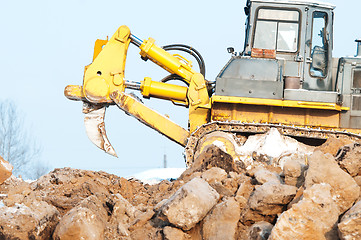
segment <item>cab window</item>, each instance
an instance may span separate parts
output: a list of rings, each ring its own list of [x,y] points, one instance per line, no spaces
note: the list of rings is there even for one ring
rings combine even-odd
[[[326,77],[327,73],[328,65],[327,67],[328,59],[328,44],[326,28],[327,26],[327,13],[315,11],[313,14],[312,37],[311,56],[312,62],[310,68],[310,73],[312,77]]]
[[[299,11],[291,10],[269,9],[259,9],[258,12],[254,37],[253,48],[268,49],[276,50],[278,52],[296,52],[298,48],[299,23],[300,15]]]

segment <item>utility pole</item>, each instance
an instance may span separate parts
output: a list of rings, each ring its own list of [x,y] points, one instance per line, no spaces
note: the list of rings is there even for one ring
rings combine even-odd
[[[167,156],[168,155],[164,154],[163,165],[164,168],[167,168]]]

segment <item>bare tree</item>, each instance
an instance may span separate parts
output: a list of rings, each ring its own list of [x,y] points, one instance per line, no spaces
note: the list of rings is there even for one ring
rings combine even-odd
[[[20,175],[25,178],[32,178],[37,177],[40,173],[37,171],[43,167],[36,169],[35,159],[37,163],[39,163],[38,158],[40,155],[41,150],[24,126],[24,120],[13,101],[7,100],[0,103],[0,155],[14,166],[13,174],[16,176]]]
[[[43,162],[37,161],[35,162],[33,162],[33,168],[32,179],[37,179],[46,174],[49,172],[50,168],[48,164]]]

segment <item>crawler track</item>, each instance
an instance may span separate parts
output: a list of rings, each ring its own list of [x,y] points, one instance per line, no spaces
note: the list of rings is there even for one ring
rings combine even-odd
[[[268,132],[271,128],[275,128],[279,130],[282,134],[287,136],[307,138],[314,139],[326,139],[331,137],[338,138],[346,138],[355,141],[361,140],[361,135],[359,134],[331,129],[311,128],[295,126],[283,125],[272,124],[252,123],[246,123],[233,121],[231,122],[212,122],[205,124],[196,130],[190,137],[185,148],[186,161],[187,167],[193,164],[194,158],[194,154],[198,144],[199,140],[207,134],[215,131],[219,131],[236,134],[253,134],[264,133]]]

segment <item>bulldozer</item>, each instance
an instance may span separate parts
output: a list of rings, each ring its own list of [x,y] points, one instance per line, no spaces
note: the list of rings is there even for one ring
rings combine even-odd
[[[227,49],[231,56],[214,81],[205,80],[205,63],[200,53],[189,45],[179,44],[157,46],[154,39],[142,40],[134,35],[127,26],[121,26],[109,40],[96,40],[92,64],[85,67],[82,85],[68,85],[63,92],[68,99],[83,102],[84,121],[88,137],[97,147],[114,156],[116,152],[107,137],[104,120],[106,107],[115,105],[128,114],[172,140],[185,148],[186,165],[190,166],[201,152],[216,142],[221,142],[229,154],[236,160],[237,148],[245,137],[259,133],[264,133],[274,128],[285,135],[311,142],[332,137],[359,140],[361,136],[361,39],[357,39],[357,52],[355,56],[336,58],[332,57],[333,41],[333,22],[335,6],[327,3],[299,0],[247,0],[245,8],[246,22],[244,47],[241,52],[235,52],[234,48]],[[125,79],[125,66],[128,48],[132,44],[140,49],[140,55],[143,60],[153,62],[170,73],[161,80],[155,81],[148,77],[138,82]],[[185,107],[189,109],[188,129],[183,128],[165,116],[147,106],[138,98],[128,91],[139,91],[144,98],[155,98],[167,100],[180,107]],[[199,71],[194,69],[191,61],[183,55],[188,54],[195,59],[199,67]]]

